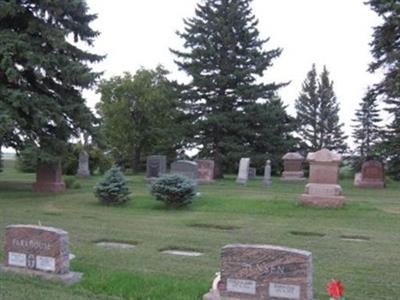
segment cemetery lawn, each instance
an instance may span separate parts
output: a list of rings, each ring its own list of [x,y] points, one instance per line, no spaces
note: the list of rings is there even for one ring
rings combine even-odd
[[[85,273],[81,283],[71,286],[9,273],[0,273],[0,300],[126,299],[155,300],[183,300],[199,299],[209,290],[215,272],[219,271],[220,250],[225,244],[236,243],[269,244],[286,246],[311,251],[313,256],[314,299],[328,299],[325,290],[326,282],[333,278],[342,279],[346,289],[346,300],[370,300],[400,299],[400,184],[390,181],[385,190],[365,190],[353,187],[351,178],[340,181],[347,200],[347,206],[342,210],[310,208],[299,206],[296,201],[305,188],[303,183],[283,183],[276,177],[271,188],[266,189],[261,186],[261,176],[254,179],[246,186],[237,186],[233,175],[212,184],[199,186],[200,195],[190,207],[177,210],[167,210],[149,194],[143,175],[128,177],[130,187],[133,193],[131,202],[121,207],[109,207],[99,204],[92,191],[98,176],[88,180],[78,179],[81,189],[71,189],[61,194],[35,194],[29,190],[35,174],[21,174],[14,170],[12,161],[5,161],[5,170],[0,176],[0,261],[5,260],[3,251],[5,227],[9,224],[39,224],[61,228],[69,232],[71,252],[77,257],[71,262],[71,270]],[[96,242],[106,240],[136,244],[135,250],[110,250],[99,247]],[[199,257],[187,257],[171,256],[159,252],[166,249],[194,250],[205,254]]]

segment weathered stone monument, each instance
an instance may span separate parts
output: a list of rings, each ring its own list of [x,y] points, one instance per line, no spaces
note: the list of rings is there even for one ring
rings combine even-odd
[[[221,258],[221,271],[220,278],[217,278],[212,288],[209,293],[203,296],[203,300],[240,300],[244,299],[253,300],[276,300],[280,299],[301,300],[313,300],[312,281],[312,257],[311,253],[303,250],[267,245],[252,245],[234,244],[223,247]]]
[[[384,171],[382,163],[378,161],[370,160],[363,163],[361,173],[357,173],[355,176],[354,185],[359,187],[372,188],[384,188],[385,184],[384,183]]]
[[[295,182],[307,180],[304,178],[304,174],[302,165],[304,160],[303,156],[296,152],[290,152],[283,156],[284,166],[284,170],[282,174],[281,180],[287,182]]]
[[[36,181],[33,185],[33,192],[61,192],[65,191],[65,184],[62,177],[61,165],[59,161],[58,163],[39,163],[37,169],[36,177]]]
[[[339,208],[343,206],[345,199],[342,195],[342,187],[338,184],[339,170],[339,166],[341,162],[341,156],[326,149],[323,149],[319,151],[308,155],[307,159],[310,165],[310,171],[309,182],[305,188],[305,193],[302,195],[300,200],[303,205],[311,205],[323,207],[332,207]]]
[[[263,186],[268,187],[270,187],[272,185],[271,174],[271,161],[269,160],[267,160],[264,170]]]
[[[236,181],[237,183],[242,184],[246,184],[248,180],[249,171],[250,159],[251,158],[241,158],[239,165],[238,175]]]
[[[248,178],[251,179],[255,178],[256,176],[256,168],[250,167],[249,169],[249,173]]]
[[[171,171],[170,169],[171,174],[180,174],[185,176],[193,180],[197,181],[198,177],[198,166],[196,162],[185,160],[178,160],[180,161],[173,162],[171,165]]]
[[[86,178],[90,177],[89,160],[89,154],[85,151],[84,150],[80,152],[79,157],[79,164],[77,174],[77,176],[81,177]]]
[[[73,283],[78,281],[82,278],[82,273],[78,273],[70,272],[69,267],[70,256],[69,245],[69,240],[68,233],[60,229],[49,227],[30,225],[9,225],[6,229],[4,252],[5,254],[5,265],[0,267],[0,271],[11,271],[19,273],[25,273],[40,276],[51,279],[58,279],[68,283]]]
[[[215,164],[213,160],[207,160],[199,159],[195,161],[197,163],[198,167],[198,181],[201,182],[206,183],[213,182],[214,180],[214,172]]]
[[[160,155],[153,155],[147,157],[146,168],[146,177],[149,179],[153,179],[161,176],[161,175],[166,173],[167,165],[166,160],[166,156]]]

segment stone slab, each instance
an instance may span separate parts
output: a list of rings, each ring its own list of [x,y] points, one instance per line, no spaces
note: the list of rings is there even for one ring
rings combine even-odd
[[[191,251],[172,250],[164,250],[166,251],[162,251],[162,253],[171,255],[180,256],[195,257],[202,256],[203,254],[203,253]]]
[[[173,162],[171,165],[171,171],[170,169],[171,174],[180,174],[185,176],[189,178],[190,179],[197,181],[198,177],[198,166],[196,162],[185,160],[178,160],[180,161]]]
[[[79,155],[79,162],[77,174],[78,177],[86,178],[90,177],[89,160],[89,154],[85,151],[81,151]]]
[[[248,180],[249,174],[250,158],[241,158],[239,165],[238,175],[236,181],[237,183],[242,184],[246,184]]]
[[[57,274],[45,272],[34,270],[27,270],[15,267],[0,265],[0,272],[9,272],[31,276],[37,276],[43,278],[47,280],[51,280],[60,281],[68,285],[71,285],[77,283],[82,280],[83,274],[84,273],[76,272],[71,272],[64,274]]]
[[[197,159],[199,160],[195,160],[198,166],[198,181],[202,183],[210,183],[214,181],[214,172],[215,164],[213,160]]]
[[[301,205],[302,204],[306,206],[313,206],[331,208],[341,208],[344,206],[345,202],[345,197],[343,196],[328,196],[316,195],[302,194],[300,198]]]
[[[37,168],[36,175],[36,181],[32,187],[34,192],[61,192],[65,191],[65,184],[62,178],[61,165],[60,163],[48,164],[40,163]]]
[[[152,178],[156,178],[166,173],[166,163],[167,159],[166,156],[162,155],[152,155],[147,157],[146,168],[146,177],[150,179]]]

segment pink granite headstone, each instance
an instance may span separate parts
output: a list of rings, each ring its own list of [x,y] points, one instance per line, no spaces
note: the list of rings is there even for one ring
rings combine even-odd
[[[303,250],[267,245],[251,245],[235,244],[223,247],[221,258],[221,272],[220,277],[212,290],[202,298],[206,300],[238,299],[243,300],[274,300],[281,299],[304,300],[313,300],[312,283],[312,257],[311,253]]]
[[[49,164],[40,163],[37,168],[36,177],[36,181],[33,185],[33,192],[61,192],[65,191],[65,184],[63,180],[62,181],[61,163],[57,163]]]
[[[304,177],[304,173],[302,163],[303,165],[304,158],[303,156],[296,152],[290,152],[283,156],[284,166],[284,170],[282,174],[281,180],[283,181],[290,182],[295,182],[307,180]]]
[[[198,164],[198,181],[201,182],[206,183],[215,181],[214,180],[214,171],[215,165],[213,160],[207,160],[199,159],[194,161]]]
[[[342,189],[338,182],[339,172],[339,168],[341,161],[341,156],[326,149],[323,149],[319,151],[308,155],[307,159],[310,165],[310,171],[309,182],[305,188],[305,193],[301,195],[300,202],[305,205],[311,205],[323,207],[334,207],[338,208],[343,206],[345,199],[342,195]]]
[[[354,185],[356,186],[370,188],[384,188],[384,171],[382,163],[378,161],[371,160],[363,163],[361,173],[357,173],[355,177]]]
[[[30,225],[11,225],[6,228],[6,240],[4,249],[5,253],[5,265],[9,267],[14,267],[40,271],[50,272],[58,274],[64,274],[69,272],[69,244],[68,233],[60,229],[49,227]]]

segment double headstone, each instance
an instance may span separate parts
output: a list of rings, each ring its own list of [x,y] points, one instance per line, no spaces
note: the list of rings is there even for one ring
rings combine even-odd
[[[205,183],[209,183],[214,181],[214,171],[215,165],[213,160],[207,160],[199,159],[195,161],[197,163],[198,167],[198,181],[201,182]]]
[[[89,154],[85,151],[81,151],[79,155],[79,164],[77,174],[77,176],[81,177],[86,178],[90,177],[89,160]]]
[[[72,283],[78,281],[83,274],[79,273],[70,272],[69,267],[70,254],[69,249],[69,240],[68,233],[60,229],[49,227],[30,225],[11,225],[6,228],[6,239],[4,248],[5,258],[5,266],[0,268],[3,271],[10,271],[26,273],[63,280],[67,283]]]
[[[242,184],[246,184],[248,180],[249,171],[250,159],[251,158],[241,158],[239,165],[238,175],[236,181],[237,183]]]
[[[382,163],[378,161],[371,160],[363,163],[361,173],[357,173],[355,176],[354,185],[359,187],[372,188],[384,188],[384,172]]]
[[[342,195],[342,189],[338,182],[339,172],[339,168],[341,161],[341,156],[326,149],[323,149],[317,152],[309,154],[307,159],[310,165],[310,171],[309,182],[305,188],[305,193],[301,195],[301,203],[305,205],[310,205],[324,207],[332,207],[339,208],[343,206],[345,199]]]
[[[304,158],[303,156],[296,152],[290,152],[283,156],[284,166],[284,170],[282,174],[281,181],[291,182],[305,181],[304,174],[302,164],[303,164]]]
[[[147,157],[146,170],[146,177],[150,180],[154,179],[161,176],[161,175],[166,173],[166,168],[167,170],[166,163],[166,156],[160,155],[153,155]]]
[[[61,192],[65,191],[65,184],[62,178],[61,163],[59,162],[57,163],[39,163],[37,167],[36,177],[36,181],[33,185],[33,192]]]
[[[192,180],[197,181],[198,177],[198,166],[196,162],[184,160],[178,160],[180,161],[173,162],[171,165],[171,171],[170,169],[171,174],[180,174],[185,176]]]
[[[221,274],[208,294],[204,295],[203,300],[241,299],[258,300],[262,299],[269,300],[287,299],[296,300],[313,300],[312,285],[312,257],[311,253],[303,250],[267,245],[251,245],[235,244],[223,247],[221,258]]]

